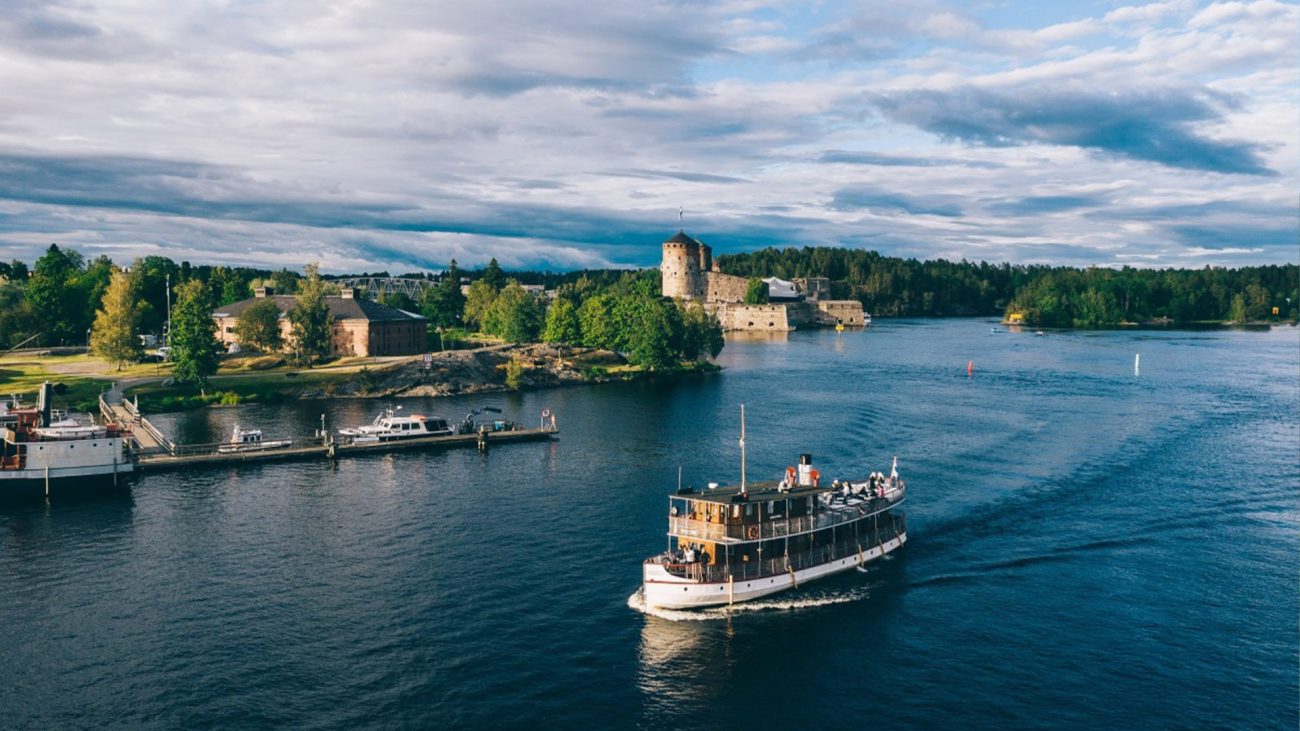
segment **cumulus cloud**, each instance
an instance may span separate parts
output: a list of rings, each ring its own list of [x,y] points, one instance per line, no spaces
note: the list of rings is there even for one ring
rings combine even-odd
[[[1224,173],[1277,175],[1261,161],[1260,145],[1238,140],[1216,140],[1197,133],[1195,125],[1222,119],[1220,108],[1230,101],[1220,95],[1194,94],[1179,90],[1104,92],[1041,90],[997,91],[968,87],[951,91],[919,90],[876,96],[876,105],[885,115],[942,136],[996,146],[1034,143],[1076,146],[1171,166]]]
[[[194,261],[295,266],[315,257],[332,270],[438,268],[452,257],[471,266],[493,256],[512,266],[653,265],[683,206],[687,227],[724,252],[769,245],[848,245],[908,256],[1108,264],[1233,263],[1295,259],[1279,241],[1292,231],[1300,147],[1294,135],[1297,6],[1272,0],[1133,4],[1093,16],[1062,6],[973,7],[931,0],[910,4],[677,3],[662,0],[441,2],[164,4],[151,0],[0,0],[0,256],[31,259],[52,240],[121,260],[156,252]]]

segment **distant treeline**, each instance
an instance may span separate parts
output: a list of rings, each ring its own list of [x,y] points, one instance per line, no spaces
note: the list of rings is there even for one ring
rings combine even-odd
[[[878,252],[839,248],[805,247],[716,256],[721,271],[742,276],[774,276],[787,279],[815,276],[829,277],[834,297],[858,299],[871,314],[896,316],[1003,315],[1021,313],[1027,324],[1060,327],[1099,327],[1155,321],[1190,322],[1244,322],[1271,319],[1273,307],[1278,307],[1280,319],[1295,320],[1300,314],[1300,268],[1295,265],[1192,269],[1078,268],[905,259],[881,256]]]

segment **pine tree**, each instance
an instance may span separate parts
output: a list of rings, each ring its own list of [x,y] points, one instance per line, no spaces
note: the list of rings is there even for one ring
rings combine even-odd
[[[137,333],[144,306],[137,298],[128,275],[114,266],[111,273],[110,283],[102,299],[102,306],[96,313],[90,341],[91,352],[103,358],[120,370],[125,364],[137,362],[141,359],[143,351]]]
[[[299,282],[295,305],[287,314],[292,324],[293,346],[297,360],[310,366],[314,360],[327,356],[330,352],[332,336],[332,320],[324,295],[324,285],[319,276],[317,263],[310,263],[305,268],[306,277]]]
[[[481,280],[494,290],[499,291],[505,287],[507,283],[505,275],[495,258],[492,258],[481,276]]]
[[[176,288],[177,299],[172,311],[171,357],[174,362],[174,375],[177,381],[195,384],[202,389],[210,376],[216,373],[221,345],[216,338],[216,323],[211,314],[211,296],[202,280],[192,279]]]

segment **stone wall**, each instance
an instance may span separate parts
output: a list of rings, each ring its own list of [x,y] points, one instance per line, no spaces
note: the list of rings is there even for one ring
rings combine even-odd
[[[794,329],[789,321],[787,305],[781,304],[749,305],[729,303],[712,303],[706,308],[717,317],[724,331],[784,332]]]
[[[710,302],[733,303],[743,303],[749,280],[749,278],[715,272],[705,272],[704,276],[707,284],[705,295],[705,301]]]
[[[819,324],[830,326],[841,324],[847,326],[860,327],[865,324],[864,311],[861,302],[854,300],[822,300],[815,303],[817,307],[817,320]]]

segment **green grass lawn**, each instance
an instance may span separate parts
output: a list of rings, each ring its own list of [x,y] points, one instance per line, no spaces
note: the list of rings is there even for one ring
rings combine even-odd
[[[21,396],[25,402],[34,403],[40,386],[45,380],[55,384],[55,406],[70,408],[75,411],[98,411],[98,395],[109,387],[109,381],[82,374],[61,373],[51,369],[55,363],[82,356],[39,358],[25,357],[17,358],[11,357],[0,360],[0,396],[8,398],[12,395]]]

